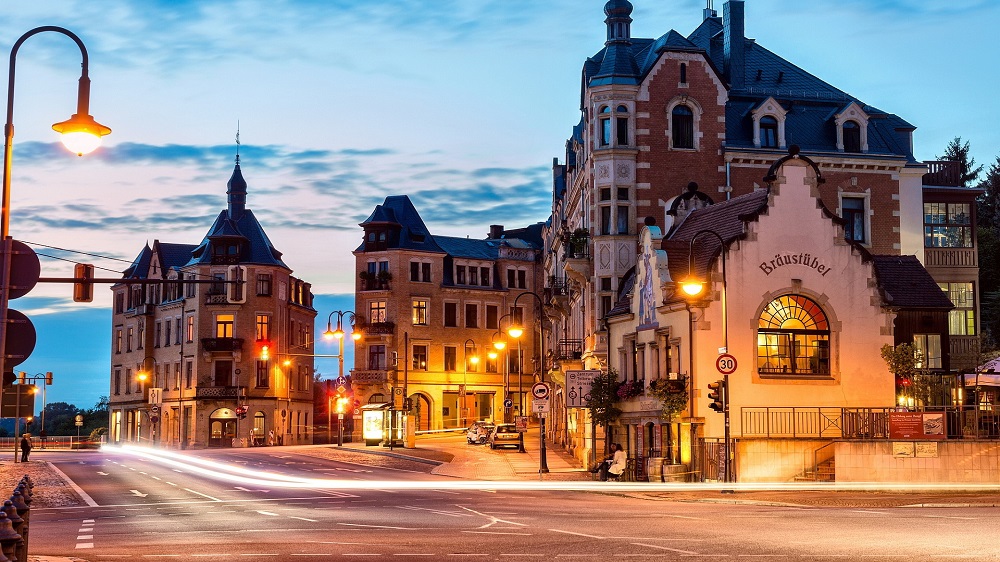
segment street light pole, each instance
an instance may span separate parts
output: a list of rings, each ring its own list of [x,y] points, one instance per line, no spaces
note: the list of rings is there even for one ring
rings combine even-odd
[[[327,329],[324,333],[324,337],[328,339],[333,338],[337,338],[339,347],[337,356],[338,360],[338,377],[337,381],[338,389],[338,397],[341,393],[340,389],[345,387],[346,379],[344,376],[344,339],[345,333],[343,329],[343,319],[346,315],[352,330],[351,336],[354,341],[360,340],[360,334],[354,330],[354,325],[356,320],[356,316],[354,312],[349,310],[345,311],[340,310],[336,310],[329,313]],[[343,414],[338,412],[338,447],[343,446]],[[328,441],[332,440],[329,428],[332,424],[332,399],[328,398]],[[336,313],[337,319],[336,330],[332,329],[332,318]]]
[[[703,234],[709,234],[715,237],[720,245],[720,254],[722,278],[722,288],[720,296],[723,334],[723,347],[720,353],[728,353],[728,322],[727,299],[726,254],[726,244],[722,237],[715,230],[699,230],[689,241],[689,277],[680,283],[685,294],[692,297],[700,294],[704,288],[706,282],[695,277],[693,264],[694,260],[693,246],[696,239]],[[732,482],[731,473],[731,446],[730,442],[731,430],[729,405],[730,400],[729,378],[727,374],[724,378],[725,393],[724,422],[724,453],[725,457],[724,476],[724,482]]]
[[[11,256],[13,241],[9,236],[11,184],[11,172],[13,157],[13,102],[16,56],[21,45],[30,37],[43,32],[56,32],[65,35],[74,41],[80,49],[82,57],[82,69],[78,87],[77,113],[73,114],[69,120],[52,125],[54,130],[62,134],[63,144],[78,155],[90,152],[100,145],[100,137],[110,134],[111,130],[95,121],[89,114],[90,83],[89,74],[89,58],[84,44],[75,34],[65,28],[54,26],[41,26],[28,31],[15,42],[10,53],[7,95],[6,120],[4,131],[5,143],[3,161],[2,190],[2,208],[0,212],[0,243],[2,247],[2,259],[3,271],[0,275],[0,375],[19,363],[6,361],[6,346],[10,290]]]
[[[536,293],[525,291],[516,296],[512,307],[516,310],[518,300],[522,297],[528,295],[534,298],[538,305],[539,310],[537,319],[539,330],[539,344],[538,348],[539,358],[539,371],[540,381],[544,383],[545,377],[544,323],[544,304],[539,296]],[[539,474],[548,473],[546,447],[546,415],[540,415],[540,445]],[[509,328],[508,332],[512,337],[519,338],[523,331],[521,327],[514,325]],[[519,385],[521,380],[521,374],[519,371]],[[521,321],[523,325],[523,317]]]
[[[476,343],[473,339],[469,338],[463,343],[464,349],[464,368],[463,383],[460,395],[461,405],[462,427],[468,427],[468,406],[467,402],[468,390],[467,386],[468,366],[470,361],[474,364],[478,364],[479,359],[478,354],[478,349]],[[471,342],[474,351],[471,359],[468,355],[468,346]]]

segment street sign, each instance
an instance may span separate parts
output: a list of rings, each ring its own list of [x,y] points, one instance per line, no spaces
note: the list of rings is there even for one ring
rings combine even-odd
[[[550,410],[550,402],[547,397],[543,399],[536,399],[532,401],[532,412],[537,413],[548,413]]]
[[[602,373],[598,370],[581,370],[577,371],[566,371],[567,402],[566,406],[569,408],[586,408],[589,400],[593,380]]]
[[[394,387],[393,390],[393,410],[402,410],[404,405],[403,394],[403,389],[400,387]]]
[[[153,416],[157,416],[159,413],[159,407],[155,405],[151,407],[151,413]]]
[[[549,395],[549,387],[546,383],[542,382],[535,382],[531,388],[531,392],[534,398],[539,399],[546,399]]]
[[[163,388],[150,388],[148,395],[148,403],[155,405],[162,403],[162,398]],[[154,412],[156,411],[154,408]]]
[[[723,353],[718,356],[716,364],[717,370],[722,374],[733,374],[737,368],[737,361],[734,355]]]
[[[513,406],[513,400],[509,398],[508,398],[503,401],[504,408],[512,408]]]
[[[10,418],[21,417],[25,418],[34,416],[35,404],[35,389],[34,385],[26,384],[16,384],[0,389],[0,417]]]

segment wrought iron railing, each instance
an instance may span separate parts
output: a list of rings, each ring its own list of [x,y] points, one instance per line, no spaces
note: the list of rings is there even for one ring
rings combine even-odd
[[[778,407],[741,407],[742,437],[796,438],[803,439],[890,439],[889,417],[896,408]],[[949,407],[929,407],[918,411],[926,413],[945,413],[946,438],[1000,439],[1000,406],[984,405],[979,408],[969,405]]]
[[[579,339],[563,339],[558,342],[556,349],[557,359],[565,359],[569,360],[582,358],[583,348],[583,340]]]

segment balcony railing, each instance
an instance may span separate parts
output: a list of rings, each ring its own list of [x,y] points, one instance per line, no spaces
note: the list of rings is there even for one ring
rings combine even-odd
[[[927,163],[929,172],[923,176],[922,181],[923,185],[950,187],[961,187],[961,171],[960,162],[954,161],[928,161]]]
[[[890,439],[889,417],[894,408],[868,408],[862,409],[811,407],[747,407],[741,409],[742,437],[796,438],[803,439]],[[946,435],[949,439],[962,438],[995,439],[1000,438],[1000,406],[982,406],[978,411],[973,406],[929,407],[919,411],[929,413],[944,413],[946,424]]]
[[[389,280],[369,279],[361,279],[360,282],[359,290],[366,291],[389,290]]]
[[[978,267],[978,261],[977,250],[974,248],[924,248],[926,267]]]
[[[395,329],[395,323],[388,321],[384,322],[364,323],[358,323],[355,327],[360,333],[367,335],[390,335],[394,333]]]
[[[208,352],[225,352],[242,351],[244,340],[241,338],[203,338],[201,339],[203,349]]]
[[[558,342],[556,349],[557,358],[560,359],[570,360],[581,359],[583,351],[583,340],[579,339],[563,339]]]
[[[125,316],[128,317],[141,316],[146,315],[150,315],[154,313],[156,305],[147,303],[139,305],[131,309],[125,311]]]
[[[235,386],[200,386],[196,388],[196,398],[238,398],[241,394],[241,387]]]

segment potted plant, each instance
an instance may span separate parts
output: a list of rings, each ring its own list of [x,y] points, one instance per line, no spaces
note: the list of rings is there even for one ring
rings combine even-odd
[[[626,400],[638,396],[643,393],[644,387],[643,383],[640,381],[625,381],[620,384],[617,390],[617,396],[622,400]]]

